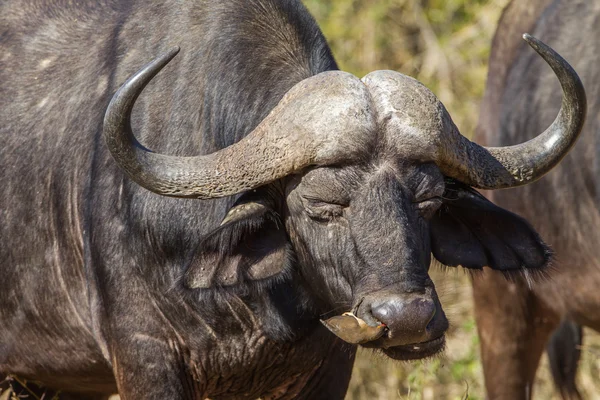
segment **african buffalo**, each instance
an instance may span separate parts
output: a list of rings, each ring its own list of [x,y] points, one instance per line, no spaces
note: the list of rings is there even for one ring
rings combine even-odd
[[[558,168],[536,183],[514,190],[494,192],[492,198],[496,203],[525,217],[554,249],[556,256],[553,266],[544,279],[536,283],[523,280],[506,281],[500,274],[488,271],[473,281],[476,316],[480,337],[487,392],[490,399],[527,399],[532,397],[532,385],[540,357],[547,343],[553,375],[564,398],[580,398],[574,382],[582,337],[580,324],[600,331],[600,184],[599,177],[600,89],[600,68],[597,63],[600,52],[600,1],[581,0],[567,1],[538,0],[525,2],[515,0],[504,10],[493,44],[486,92],[477,134],[479,140],[489,145],[506,146],[530,139],[528,133],[548,126],[561,105],[553,94],[557,87],[551,71],[514,38],[515,33],[524,30],[533,32],[559,50],[580,74],[590,99],[588,119],[579,142]],[[557,325],[553,341],[548,341]]]
[[[544,269],[551,257],[547,247],[525,220],[488,202],[471,187],[498,189],[531,183],[556,165],[576,140],[584,120],[585,94],[575,72],[553,51],[532,37],[525,38],[556,72],[564,91],[562,108],[553,126],[532,142],[508,148],[484,148],[462,137],[437,97],[414,79],[392,71],[376,71],[361,79],[339,71],[319,27],[298,0],[164,1],[16,1],[0,4],[2,50],[0,54],[1,212],[0,371],[36,380],[81,396],[119,392],[122,399],[263,398],[344,398],[357,343],[376,348],[395,359],[425,358],[442,350],[447,322],[428,273],[432,253],[443,264],[479,268],[485,265],[507,272]]]

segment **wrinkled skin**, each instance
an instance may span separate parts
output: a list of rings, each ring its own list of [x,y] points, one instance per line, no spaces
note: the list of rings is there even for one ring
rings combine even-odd
[[[588,94],[588,118],[580,139],[574,149],[555,170],[536,183],[522,188],[488,193],[495,203],[527,218],[552,247],[556,255],[553,265],[545,278],[537,282],[521,280],[506,281],[500,274],[489,271],[473,279],[476,318],[479,332],[487,393],[489,399],[535,399],[532,387],[541,354],[547,349],[555,383],[564,399],[579,399],[575,377],[581,349],[582,336],[581,325],[600,330],[600,303],[599,234],[598,133],[600,129],[600,70],[597,63],[600,8],[599,1],[564,1],[542,0],[523,2],[514,0],[505,10],[493,43],[487,87],[476,140],[487,145],[509,145],[529,139],[523,132],[543,128],[551,122],[559,104],[550,94],[556,88],[549,70],[530,55],[513,36],[515,32],[528,31],[544,40],[560,52],[579,72]]]
[[[421,166],[399,165],[385,161],[380,161],[372,170],[319,168],[304,175],[288,196],[287,206],[291,216],[288,221],[290,237],[302,265],[316,266],[308,279],[311,286],[324,304],[334,305],[335,309],[356,309],[356,315],[372,325],[382,322],[388,326],[389,334],[381,340],[380,346],[391,347],[428,341],[440,337],[448,326],[427,273],[430,257],[428,220],[439,208],[444,190],[444,180],[438,169],[432,165]],[[412,307],[413,302],[425,301],[423,306],[415,305],[410,314],[390,319],[398,311],[395,304],[387,307],[388,296],[392,296],[394,302]],[[414,327],[409,324],[409,316],[415,318]],[[309,240],[314,237],[328,238],[322,241]],[[339,260],[339,253],[348,255]],[[405,358],[399,352],[395,358]],[[423,329],[431,322],[428,330]]]
[[[296,83],[337,66],[318,27],[302,5],[297,1],[165,2],[30,2],[26,0],[0,3],[0,24],[3,28],[0,67],[0,179],[4,186],[0,194],[0,274],[8,284],[0,293],[0,374],[17,374],[82,398],[119,392],[122,399],[272,398],[343,399],[356,349],[330,333],[319,320],[350,311],[369,327],[387,326],[383,336],[374,335],[362,345],[377,348],[394,359],[424,358],[442,350],[447,321],[427,272],[432,254],[445,265],[480,269],[485,265],[506,272],[544,268],[550,259],[547,247],[524,219],[495,206],[460,181],[445,178],[434,163],[411,156],[411,149],[391,151],[383,137],[393,137],[386,123],[392,119],[374,112],[371,144],[347,142],[358,156],[334,166],[309,168],[239,195],[207,201],[161,197],[138,186],[118,167],[101,139],[103,115],[114,92],[130,75],[173,43],[182,45],[182,57],[165,68],[137,101],[131,121],[140,142],[159,153],[186,155],[208,154],[237,142],[257,126]],[[403,111],[429,129],[418,133],[424,143],[457,130],[434,95],[406,76],[407,93],[417,93],[407,104],[429,103]]]
[[[290,258],[297,259],[300,277],[306,281],[311,299],[322,315],[352,309],[354,315],[345,329],[377,328],[384,324],[386,332],[367,341],[353,330],[348,335],[350,343],[361,343],[367,347],[382,348],[385,354],[396,359],[415,359],[433,355],[442,349],[448,324],[428,272],[432,252],[447,265],[461,264],[475,269],[487,264],[519,269],[523,265],[545,265],[549,256],[546,248],[524,220],[494,206],[470,188],[444,177],[433,163],[413,164],[388,161],[384,152],[362,166],[328,167],[317,168],[289,179],[284,188],[277,191],[277,186],[243,195],[230,213],[235,223],[250,223],[243,218],[259,218],[251,224],[262,227],[254,233],[260,236],[267,234],[266,226],[285,224],[289,237],[289,244],[282,232],[257,245],[261,250],[258,256],[253,249],[251,258],[258,261],[249,267],[251,274],[244,273],[237,263],[219,254],[217,267],[209,265],[215,261],[212,255],[194,264],[187,272],[187,284],[194,287],[232,286],[260,272],[269,277],[286,268]],[[205,247],[205,254],[223,253],[223,240],[211,240]],[[233,222],[229,221],[214,234],[223,238]],[[485,252],[495,257],[485,261],[472,256]],[[285,203],[277,205],[281,190],[285,192]],[[499,247],[499,238],[502,242],[509,253]],[[454,241],[462,243],[459,248]]]

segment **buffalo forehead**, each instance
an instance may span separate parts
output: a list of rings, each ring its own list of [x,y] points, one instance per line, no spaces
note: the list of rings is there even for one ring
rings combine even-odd
[[[440,148],[441,139],[449,126],[448,122],[450,118],[444,106],[431,91],[415,79],[394,71],[375,71],[365,76],[362,80],[369,90],[373,100],[380,136],[388,148],[400,156],[421,161],[428,161],[435,160]]]

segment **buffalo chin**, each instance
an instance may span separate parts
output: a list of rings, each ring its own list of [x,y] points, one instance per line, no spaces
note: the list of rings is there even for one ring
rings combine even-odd
[[[433,340],[425,342],[413,344],[396,346],[387,348],[382,348],[381,351],[389,357],[395,360],[401,360],[405,361],[422,359],[431,357],[442,352],[445,348],[445,336],[442,336]]]

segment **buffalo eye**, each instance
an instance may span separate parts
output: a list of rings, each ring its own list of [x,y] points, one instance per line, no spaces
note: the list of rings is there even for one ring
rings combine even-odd
[[[420,216],[428,221],[441,206],[446,187],[445,186],[444,178],[436,167],[430,164],[422,166],[420,173],[415,176],[416,184],[414,191],[414,195],[413,202]]]
[[[330,222],[338,218],[343,216],[344,205],[333,203],[324,201],[319,199],[305,197],[305,210],[308,216],[312,219],[319,222]]]
[[[421,200],[416,201],[415,205],[421,217],[428,220],[432,217],[442,204],[442,198],[439,196],[435,196]]]

